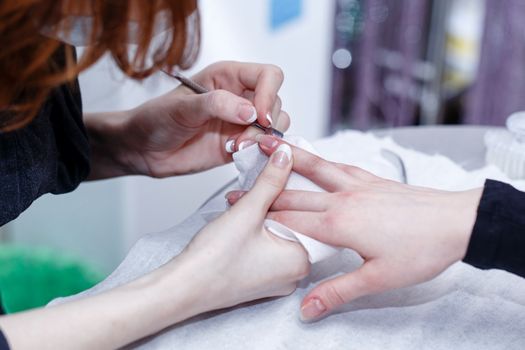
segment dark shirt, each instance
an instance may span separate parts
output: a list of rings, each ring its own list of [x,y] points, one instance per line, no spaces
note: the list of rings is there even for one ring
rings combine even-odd
[[[9,350],[10,348],[6,338],[5,337],[1,329],[0,330],[0,350]]]
[[[72,191],[86,178],[89,172],[89,161],[90,155],[87,135],[82,119],[82,108],[78,82],[74,84],[64,85],[54,89],[36,117],[31,123],[20,129],[10,132],[0,133],[0,226],[14,219],[27,208],[36,199],[46,193],[60,194]]]
[[[478,208],[476,221],[473,230],[466,255],[463,261],[469,264],[482,269],[501,269],[525,277],[525,193],[518,190],[507,184],[491,180],[487,180],[485,184],[482,197]]]
[[[90,150],[87,134],[83,123],[81,97],[77,81],[73,84],[63,85],[54,89],[36,117],[26,126],[17,130],[0,134],[0,226],[16,218],[40,196],[47,193],[59,194],[72,191],[88,176],[90,168]],[[8,343],[0,329],[0,350],[9,349]],[[0,315],[4,311],[0,308]]]

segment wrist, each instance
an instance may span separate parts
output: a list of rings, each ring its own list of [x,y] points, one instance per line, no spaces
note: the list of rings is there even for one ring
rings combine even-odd
[[[195,271],[192,271],[177,257],[170,261],[149,274],[143,276],[129,284],[129,287],[139,292],[141,298],[148,301],[148,307],[154,309],[157,319],[155,323],[163,328],[167,327],[213,309],[207,305],[208,300],[204,292],[205,288],[198,281]]]
[[[130,122],[133,117],[133,110],[123,111],[89,114],[84,117],[85,124],[88,130],[91,147],[91,159],[92,171],[90,175],[90,179],[99,179],[140,173],[134,166],[137,162],[132,159],[137,158],[129,144],[129,126]]]
[[[477,215],[477,210],[483,189],[480,188],[454,193],[456,205],[450,206],[454,216],[451,221],[453,228],[451,232],[453,241],[455,242],[455,261],[460,261],[465,257]]]
[[[221,286],[223,279],[211,273],[210,269],[203,266],[202,261],[193,256],[190,256],[184,251],[157,270],[160,277],[157,284],[160,293],[164,292],[171,303],[172,310],[184,308],[185,319],[196,315],[221,308],[221,291],[226,289]],[[173,298],[176,292],[180,299],[178,301]]]

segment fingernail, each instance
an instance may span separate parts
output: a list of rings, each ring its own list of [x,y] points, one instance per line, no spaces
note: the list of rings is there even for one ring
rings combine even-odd
[[[225,194],[225,197],[228,203],[231,204],[232,204],[240,199],[244,194],[244,192],[234,191],[232,191]]]
[[[269,125],[270,127],[273,123],[273,121],[269,113],[267,113],[266,116],[265,116],[269,123]]]
[[[225,198],[228,205],[232,205],[233,199],[233,195],[234,197],[233,193],[230,192],[228,193],[223,197]]]
[[[255,140],[261,145],[271,149],[277,146],[278,142],[274,137],[268,135],[262,134],[258,134],[255,136]]]
[[[240,108],[239,117],[244,121],[251,123],[257,120],[257,113],[255,108],[251,105],[247,104],[244,104],[240,106]]]
[[[321,316],[326,310],[326,306],[317,298],[311,298],[305,305],[301,307],[301,313],[300,317],[301,321],[305,322],[313,320]]]
[[[240,151],[256,143],[252,140],[246,140],[244,141],[243,141],[239,144],[238,149]]]
[[[225,144],[225,148],[226,152],[231,153],[233,153],[235,150],[235,140],[231,139],[233,140],[228,140]]]
[[[285,168],[288,164],[290,161],[292,152],[290,146],[286,144],[281,144],[272,155],[271,158],[271,162],[275,165],[280,168]]]

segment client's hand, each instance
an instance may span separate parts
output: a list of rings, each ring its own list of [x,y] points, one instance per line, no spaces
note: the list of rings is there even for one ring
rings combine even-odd
[[[199,302],[203,304],[207,310],[218,309],[261,298],[288,295],[295,290],[297,282],[309,274],[309,265],[306,252],[299,244],[278,238],[263,228],[263,222],[271,205],[284,188],[292,167],[292,154],[289,145],[283,145],[272,154],[266,167],[258,178],[254,187],[229,210],[205,227],[192,241],[174,262],[179,268],[184,267],[191,273],[192,283],[198,285],[206,294]]]
[[[459,192],[449,192],[406,185],[380,178],[358,168],[326,161],[301,149],[294,148],[294,170],[310,179],[329,192],[321,193],[294,191],[284,191],[272,206],[269,217],[295,230],[332,245],[351,248],[358,252],[364,260],[363,265],[354,272],[325,281],[313,289],[304,299],[301,308],[303,319],[315,319],[358,297],[416,284],[432,279],[452,264],[464,258],[476,215],[476,210],[481,194],[481,189]],[[258,136],[260,147],[267,153],[272,152],[282,142],[268,136]],[[231,202],[238,198],[239,194],[232,194]]]

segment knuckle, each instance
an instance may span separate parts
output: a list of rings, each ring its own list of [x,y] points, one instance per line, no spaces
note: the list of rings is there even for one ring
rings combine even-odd
[[[282,69],[275,65],[271,64],[267,66],[269,70],[279,81],[283,81],[284,79],[284,73]]]
[[[325,296],[328,302],[332,307],[336,307],[342,305],[344,305],[347,301],[344,296],[343,293],[333,284],[329,283],[325,285]]]
[[[335,195],[335,201],[338,203],[345,203],[352,200],[354,196],[351,192],[338,192],[333,194],[334,197]]]
[[[369,271],[361,277],[361,281],[360,286],[363,292],[362,294],[375,293],[380,292],[387,289],[388,284],[388,280],[385,275],[379,269],[374,269]]]
[[[325,228],[327,232],[333,232],[337,230],[338,224],[339,219],[337,214],[333,212],[326,212],[323,217],[322,222],[323,220],[323,225]]]
[[[350,165],[342,164],[343,168],[342,168],[345,173],[349,175],[354,177],[358,177],[362,176],[367,173],[366,171],[356,166]]]
[[[221,114],[226,108],[226,103],[225,92],[220,90],[216,90],[207,94],[206,101],[205,101],[207,108],[210,113],[214,115]]]

